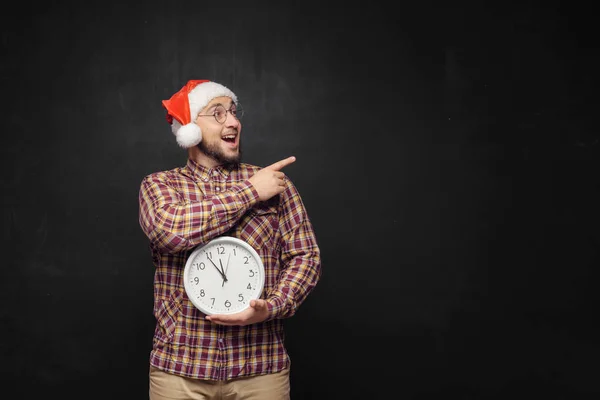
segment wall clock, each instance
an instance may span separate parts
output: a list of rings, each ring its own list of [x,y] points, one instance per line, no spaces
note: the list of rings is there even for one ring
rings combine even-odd
[[[218,314],[231,314],[243,311],[249,307],[250,300],[259,298],[264,287],[265,273],[263,262],[257,252],[246,242],[240,239],[228,236],[220,236],[193,250],[185,264],[183,279],[185,290],[190,300],[194,306],[207,315]]]

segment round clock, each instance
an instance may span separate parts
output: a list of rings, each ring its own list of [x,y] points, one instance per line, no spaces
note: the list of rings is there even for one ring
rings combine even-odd
[[[221,236],[210,241],[206,244],[195,249],[190,255],[186,263],[183,276],[185,290],[190,300],[194,306],[207,315],[218,314],[231,314],[239,312],[249,307],[250,300],[259,298],[263,290],[265,279],[265,272],[263,263],[257,252],[246,242],[237,238],[226,236]]]

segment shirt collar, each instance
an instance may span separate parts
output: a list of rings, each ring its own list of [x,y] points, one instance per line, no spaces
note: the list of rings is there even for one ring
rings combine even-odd
[[[214,175],[220,175],[225,181],[231,172],[231,165],[219,165],[212,168],[205,167],[194,160],[188,157],[186,168],[192,178],[201,180],[207,182]]]

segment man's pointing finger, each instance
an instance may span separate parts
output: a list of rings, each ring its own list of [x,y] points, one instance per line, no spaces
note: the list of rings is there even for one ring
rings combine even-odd
[[[290,164],[296,161],[295,155],[287,158],[274,163],[265,168],[275,170],[280,170]]]

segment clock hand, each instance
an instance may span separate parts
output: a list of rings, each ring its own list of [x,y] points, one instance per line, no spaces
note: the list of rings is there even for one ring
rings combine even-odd
[[[227,280],[227,278],[225,274],[221,259],[219,257],[219,261],[221,268],[223,280],[222,282],[222,286],[223,288],[224,284]]]
[[[225,269],[225,274],[226,274],[228,270],[229,260],[230,262],[231,253],[229,253],[227,263]]]
[[[222,264],[221,259],[219,259],[220,264],[222,273],[223,273],[224,280],[227,281],[227,279],[225,271]]]
[[[224,280],[226,280],[224,273],[220,270],[218,266],[212,261],[213,260],[207,257],[208,259],[213,265],[217,270]]]

